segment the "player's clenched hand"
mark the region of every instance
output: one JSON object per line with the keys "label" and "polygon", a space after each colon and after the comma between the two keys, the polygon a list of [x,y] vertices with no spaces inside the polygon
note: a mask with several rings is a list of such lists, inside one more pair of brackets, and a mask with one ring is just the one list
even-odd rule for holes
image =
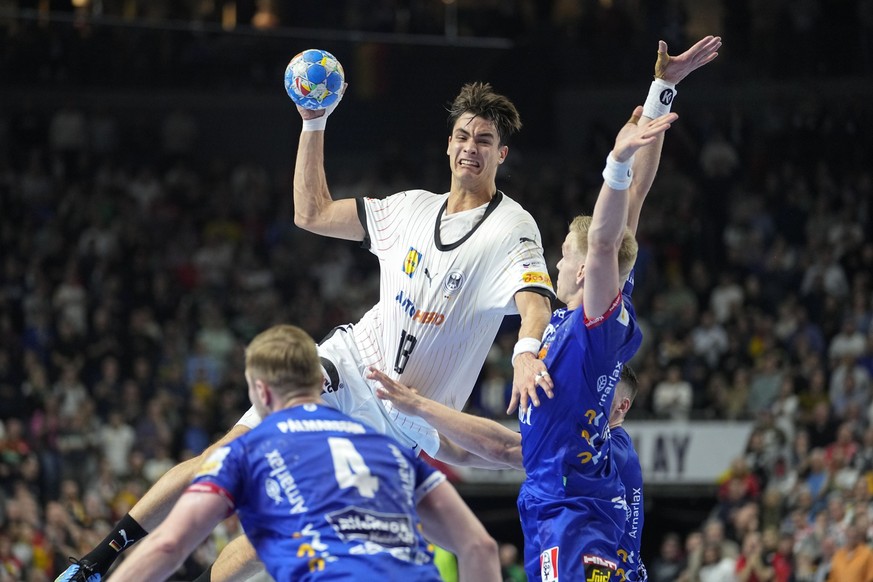
{"label": "player's clenched hand", "polygon": [[546,395],[551,399],[554,395],[553,391],[554,385],[542,360],[537,359],[533,353],[524,352],[515,357],[512,393],[510,402],[506,414],[512,414],[519,405],[523,413],[528,409],[529,400],[535,406],[539,406],[540,402],[537,391],[538,387],[542,388]]}
{"label": "player's clenched hand", "polygon": [[370,380],[375,380],[382,385],[376,389],[376,395],[381,399],[390,401],[395,408],[406,414],[418,415],[419,408],[424,399],[416,390],[398,382],[374,367],[370,367],[367,376]]}
{"label": "player's clenched hand", "polygon": [[622,128],[617,135],[612,154],[616,161],[625,162],[639,149],[655,141],[656,137],[665,132],[678,117],[677,113],[669,113],[647,122],[639,123],[643,110],[642,106],[637,106],[630,119]]}
{"label": "player's clenched hand", "polygon": [[722,44],[721,37],[713,36],[706,36],[680,55],[673,57],[667,53],[667,44],[663,40],[659,41],[658,55],[655,67],[655,77],[671,83],[677,84],[689,74],[698,68],[710,62],[718,56],[718,50]]}
{"label": "player's clenched hand", "polygon": [[325,118],[329,117],[340,103],[348,87],[348,83],[344,83],[342,88],[336,101],[326,108],[313,110],[302,107],[298,105],[296,107],[301,116],[304,121],[323,117]]}

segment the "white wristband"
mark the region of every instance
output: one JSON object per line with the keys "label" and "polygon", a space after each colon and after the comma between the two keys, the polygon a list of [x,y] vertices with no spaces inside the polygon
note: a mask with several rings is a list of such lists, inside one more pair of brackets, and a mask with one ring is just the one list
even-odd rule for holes
{"label": "white wristband", "polygon": [[313,131],[324,131],[326,127],[327,115],[316,118],[303,120],[302,125],[302,132]]}
{"label": "white wristband", "polygon": [[518,340],[514,347],[513,354],[511,360],[513,367],[516,358],[519,354],[527,352],[536,355],[541,347],[541,340],[531,337],[525,337]]}
{"label": "white wristband", "polygon": [[615,190],[624,190],[628,189],[631,183],[633,175],[632,167],[634,159],[634,155],[624,162],[616,161],[611,152],[607,157],[605,166],[602,175],[607,186]]}
{"label": "white wristband", "polygon": [[671,83],[659,78],[655,78],[651,85],[647,98],[644,105],[643,115],[652,119],[659,117],[670,112],[672,103],[677,93],[675,82]]}
{"label": "white wristband", "polygon": [[304,119],[302,125],[302,132],[313,131],[324,131],[326,127],[326,123],[328,118],[337,107],[342,99],[344,92],[342,92],[337,100],[325,109],[323,115],[317,118],[311,119]]}

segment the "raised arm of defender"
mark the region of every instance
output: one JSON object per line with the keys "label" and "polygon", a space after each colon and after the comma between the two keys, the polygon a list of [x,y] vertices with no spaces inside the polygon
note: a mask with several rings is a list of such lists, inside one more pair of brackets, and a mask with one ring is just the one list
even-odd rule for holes
{"label": "raised arm of defender", "polygon": [[[660,40],[654,73],[655,79],[653,86],[660,80],[668,85],[664,88],[673,88],[669,97],[670,105],[675,95],[675,86],[693,71],[709,63],[718,56],[718,51],[722,44],[721,37],[713,36],[706,36],[680,55],[675,57],[669,55],[666,42]],[[655,178],[660,160],[664,134],[660,134],[654,142],[638,152],[633,167],[634,179],[629,191],[629,204],[627,225],[632,234],[636,235],[642,206]],[[650,121],[655,115],[647,116],[646,113],[654,113],[645,109],[641,119],[643,123]]]}
{"label": "raised arm of defender", "polygon": [[599,317],[607,312],[620,290],[618,252],[626,228],[628,213],[628,188],[631,183],[633,156],[637,150],[654,142],[658,136],[664,133],[679,116],[674,113],[668,113],[648,123],[636,124],[634,120],[642,116],[642,106],[637,106],[632,117],[619,132],[613,149],[607,159],[607,165],[603,175],[605,179],[594,208],[591,225],[588,232],[588,247],[584,267],[583,307],[587,318]]}

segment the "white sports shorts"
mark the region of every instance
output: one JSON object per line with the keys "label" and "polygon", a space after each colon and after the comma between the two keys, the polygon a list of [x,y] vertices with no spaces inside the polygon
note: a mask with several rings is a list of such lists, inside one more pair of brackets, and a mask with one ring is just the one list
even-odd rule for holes
{"label": "white sports shorts", "polygon": [[[366,379],[367,368],[362,362],[355,344],[351,324],[334,329],[318,346],[324,377],[324,386],[322,397],[325,403],[391,437],[418,452],[423,449],[429,456],[434,456],[439,448],[439,436],[436,430],[420,417],[406,415],[393,408],[390,402],[381,401],[375,394],[377,382]],[[262,420],[253,406],[236,422],[253,429]]]}

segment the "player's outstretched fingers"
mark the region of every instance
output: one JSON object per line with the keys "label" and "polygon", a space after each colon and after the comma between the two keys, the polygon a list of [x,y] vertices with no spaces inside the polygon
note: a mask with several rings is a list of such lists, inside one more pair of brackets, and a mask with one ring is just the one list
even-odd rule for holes
{"label": "player's outstretched fingers", "polygon": [[513,387],[509,404],[506,412],[508,415],[514,413],[517,409],[520,403],[520,391]]}
{"label": "player's outstretched fingers", "polygon": [[[540,403],[537,392],[537,388],[536,383],[528,394],[528,401],[535,407],[539,407]],[[526,407],[522,407],[525,409],[526,411]]]}
{"label": "player's outstretched fingers", "polygon": [[655,69],[655,78],[664,78],[669,63],[671,58],[668,53],[667,43],[660,39]]}
{"label": "player's outstretched fingers", "polygon": [[390,394],[398,389],[395,381],[381,371],[373,367],[370,367],[366,377],[369,379],[374,380],[380,383],[382,387],[377,388],[377,392],[381,389],[385,394]]}
{"label": "player's outstretched fingers", "polygon": [[536,374],[535,379],[536,384],[542,388],[549,399],[552,399],[554,396],[553,388],[554,386],[550,376],[547,370],[542,370]]}
{"label": "player's outstretched fingers", "polygon": [[640,139],[644,141],[649,141],[654,139],[658,135],[667,131],[671,127],[672,123],[678,119],[678,114],[672,112],[663,115],[653,120],[646,125],[642,134],[639,135]]}

